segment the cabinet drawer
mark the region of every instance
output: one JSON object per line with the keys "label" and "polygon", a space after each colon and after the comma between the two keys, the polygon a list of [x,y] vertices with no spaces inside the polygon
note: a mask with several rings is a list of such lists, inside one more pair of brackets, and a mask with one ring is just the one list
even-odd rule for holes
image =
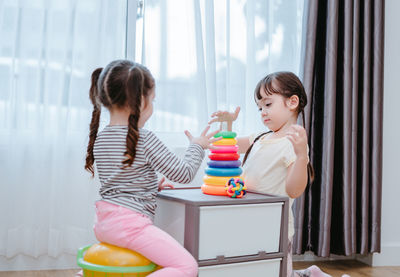
{"label": "cabinet drawer", "polygon": [[246,262],[219,265],[211,266],[204,266],[199,268],[199,277],[227,277],[225,276],[234,277],[242,277],[246,276],[251,277],[275,277],[279,276],[280,269],[281,259],[274,259],[270,260],[265,260]]}
{"label": "cabinet drawer", "polygon": [[240,205],[205,206],[200,207],[199,218],[199,251],[198,260],[214,259],[218,256],[229,257],[251,255],[255,255],[262,251],[269,253],[279,252],[280,232],[281,227],[282,205],[281,201],[276,203],[250,204]]}

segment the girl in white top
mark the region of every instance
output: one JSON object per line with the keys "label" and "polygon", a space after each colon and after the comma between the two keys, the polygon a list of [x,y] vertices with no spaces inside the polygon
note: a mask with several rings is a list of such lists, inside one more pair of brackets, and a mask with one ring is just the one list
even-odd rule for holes
{"label": "girl in white top", "polygon": [[[294,232],[292,206],[294,199],[302,195],[308,183],[308,178],[313,179],[313,170],[309,163],[308,153],[307,136],[305,129],[297,123],[299,114],[302,114],[304,126],[304,108],[307,103],[307,97],[303,85],[297,76],[290,72],[275,72],[260,80],[254,92],[254,96],[263,124],[271,131],[256,135],[237,138],[240,153],[246,153],[243,162],[243,175],[245,183],[249,190],[257,192],[289,196],[289,237],[288,276],[328,276],[317,267],[313,266],[303,271],[293,272],[291,256],[291,243]],[[241,107],[237,107],[235,112],[219,111],[212,113],[210,123],[217,122],[227,122],[228,130],[232,130],[232,123],[238,116]]]}

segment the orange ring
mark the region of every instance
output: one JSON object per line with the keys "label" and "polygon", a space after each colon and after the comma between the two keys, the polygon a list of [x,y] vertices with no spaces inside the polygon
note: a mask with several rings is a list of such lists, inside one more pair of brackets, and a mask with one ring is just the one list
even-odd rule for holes
{"label": "orange ring", "polygon": [[221,186],[212,186],[205,184],[204,183],[201,187],[202,192],[205,194],[212,195],[216,195],[227,196],[227,191],[226,193],[225,187]]}

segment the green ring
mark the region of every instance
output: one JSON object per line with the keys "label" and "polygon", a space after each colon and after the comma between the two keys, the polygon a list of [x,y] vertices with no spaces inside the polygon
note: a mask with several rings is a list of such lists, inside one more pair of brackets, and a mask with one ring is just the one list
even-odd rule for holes
{"label": "green ring", "polygon": [[156,264],[152,263],[146,266],[123,267],[110,266],[106,266],[98,265],[84,261],[83,256],[85,251],[89,249],[91,245],[79,248],[77,256],[77,265],[84,269],[94,271],[100,272],[119,273],[133,273],[152,272],[156,268]]}
{"label": "green ring", "polygon": [[220,137],[222,136],[224,138],[235,138],[237,134],[235,132],[227,131],[221,131],[223,132],[219,132],[215,135],[213,136],[216,137]]}

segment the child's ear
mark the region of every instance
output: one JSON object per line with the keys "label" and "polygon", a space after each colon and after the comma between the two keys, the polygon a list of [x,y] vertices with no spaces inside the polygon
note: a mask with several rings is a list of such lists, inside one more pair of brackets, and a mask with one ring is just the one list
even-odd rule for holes
{"label": "child's ear", "polygon": [[141,98],[141,104],[140,111],[141,111],[146,108],[148,103],[147,104],[148,99],[142,95]]}
{"label": "child's ear", "polygon": [[293,110],[296,110],[298,108],[299,104],[299,97],[296,95],[292,95],[288,100],[288,107]]}

